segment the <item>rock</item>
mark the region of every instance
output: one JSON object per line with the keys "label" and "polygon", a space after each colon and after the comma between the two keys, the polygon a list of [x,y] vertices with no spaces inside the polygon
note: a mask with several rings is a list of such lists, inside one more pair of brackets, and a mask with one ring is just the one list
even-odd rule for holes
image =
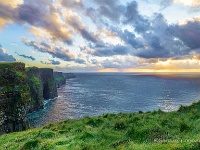
{"label": "rock", "polygon": [[0,63],[0,135],[6,133],[25,130],[29,127],[29,124],[27,118],[27,110],[31,100],[30,95],[30,89],[26,82],[27,78],[26,74],[25,73],[25,64],[21,63]]}
{"label": "rock", "polygon": [[40,69],[35,67],[31,68],[28,68],[26,71],[26,73],[28,77],[27,81],[30,88],[31,102],[29,106],[29,112],[32,112],[43,108],[44,103],[43,92],[43,87],[40,73]]}
{"label": "rock", "polygon": [[29,128],[29,123],[27,118],[27,114],[37,110],[43,108],[44,99],[52,99],[58,96],[57,93],[56,83],[53,74],[53,69],[45,68],[39,68],[33,67],[25,69],[25,64],[21,63],[0,63],[0,135],[6,133],[25,130],[25,129]]}
{"label": "rock", "polygon": [[52,99],[58,96],[57,91],[56,83],[54,78],[53,75],[53,69],[46,68],[42,68],[40,69],[41,71],[41,75],[43,86],[43,95],[44,99]]}
{"label": "rock", "polygon": [[72,73],[63,73],[63,75],[66,79],[75,78],[77,77]]}
{"label": "rock", "polygon": [[57,88],[61,87],[60,86],[65,84],[66,83],[66,79],[62,72],[54,72],[53,74],[56,81]]}
{"label": "rock", "polygon": [[63,86],[66,82],[66,79],[75,78],[77,77],[72,73],[67,73],[57,72],[52,73],[54,74],[54,78],[55,78],[58,89],[62,84]]}
{"label": "rock", "polygon": [[44,100],[45,99],[52,99],[58,96],[57,91],[56,83],[54,78],[53,75],[53,69],[45,68],[40,68],[32,67],[27,69],[26,73],[28,77],[28,85],[30,86],[31,100],[31,104],[29,110],[29,112],[32,112],[40,109],[43,108]]}

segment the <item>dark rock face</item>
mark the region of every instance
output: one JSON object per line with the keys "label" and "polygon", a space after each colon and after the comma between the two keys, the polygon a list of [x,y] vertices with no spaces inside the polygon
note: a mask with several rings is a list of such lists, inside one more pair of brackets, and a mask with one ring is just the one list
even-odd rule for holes
{"label": "dark rock face", "polygon": [[43,108],[44,99],[52,99],[58,96],[57,93],[56,83],[53,74],[53,69],[43,68],[40,69],[35,67],[25,69],[25,64],[21,63],[0,63],[0,135],[6,133],[25,130],[25,129],[29,128],[29,123],[26,115],[30,112]]}
{"label": "dark rock face", "polygon": [[21,63],[0,63],[0,135],[6,133],[25,130],[25,129],[29,127],[29,125],[27,119],[27,109],[29,105],[31,99],[30,96],[30,89],[26,81],[27,80],[25,72],[25,64]]}
{"label": "dark rock face", "polygon": [[63,74],[62,72],[53,72],[54,77],[56,81],[56,84],[58,88],[62,85],[64,85],[66,83],[66,79]]}
{"label": "dark rock face", "polygon": [[27,72],[26,70],[27,77],[27,81],[30,88],[31,102],[29,106],[29,112],[32,112],[36,110],[44,108],[43,107],[43,101],[44,103],[43,94],[43,86],[41,80],[40,69],[38,68],[29,68]]}
{"label": "dark rock face", "polygon": [[66,79],[75,78],[77,77],[72,73],[66,73],[58,72],[54,72],[53,74],[56,81],[56,84],[58,88],[62,85],[64,85],[66,83]]}
{"label": "dark rock face", "polygon": [[41,71],[41,75],[43,86],[43,95],[44,99],[52,99],[58,96],[57,91],[56,83],[53,75],[53,69],[45,68],[40,69]]}
{"label": "dark rock face", "polygon": [[55,80],[53,76],[53,69],[45,68],[39,68],[33,67],[31,68],[27,68],[26,75],[27,73],[28,79],[28,85],[30,86],[31,100],[31,104],[29,110],[29,112],[32,112],[37,110],[43,108],[43,105],[44,99],[52,99],[58,96],[57,93],[57,89]]}
{"label": "dark rock face", "polygon": [[77,77],[72,73],[63,73],[63,75],[66,79],[75,78]]}

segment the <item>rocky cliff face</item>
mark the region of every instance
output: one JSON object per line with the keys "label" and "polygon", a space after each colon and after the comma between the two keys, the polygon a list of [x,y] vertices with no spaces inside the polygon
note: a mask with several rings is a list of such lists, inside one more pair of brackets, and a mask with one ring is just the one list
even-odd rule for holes
{"label": "rocky cliff face", "polygon": [[52,99],[58,96],[57,91],[56,83],[53,74],[53,69],[43,68],[38,68],[34,67],[25,69],[25,64],[21,63],[0,63],[0,135],[6,133],[25,130],[29,127],[27,116],[28,112],[31,112],[43,108],[44,99]]}
{"label": "rocky cliff face", "polygon": [[31,99],[30,96],[30,89],[26,82],[27,78],[25,72],[25,64],[21,63],[0,63],[0,134],[24,130],[24,129],[28,128],[27,113],[27,109],[29,105]]}
{"label": "rocky cliff face", "polygon": [[53,74],[56,81],[56,84],[58,88],[62,85],[64,85],[66,82],[66,78],[64,76],[62,72],[54,72]]}
{"label": "rocky cliff face", "polygon": [[63,75],[66,79],[75,78],[77,77],[72,73],[63,73]]}
{"label": "rocky cliff face", "polygon": [[66,83],[66,79],[75,78],[77,77],[72,73],[67,73],[57,72],[52,73],[54,74],[54,79],[55,77],[57,87],[59,88],[60,86],[65,84]]}
{"label": "rocky cliff face", "polygon": [[26,72],[28,78],[27,79],[28,84],[30,88],[31,102],[28,109],[30,113],[31,112],[32,112],[36,110],[44,108],[43,107],[43,101],[44,103],[43,94],[43,86],[41,80],[40,69],[38,68],[28,68]]}
{"label": "rocky cliff face", "polygon": [[43,105],[44,99],[52,99],[58,96],[57,93],[57,89],[55,80],[53,76],[53,69],[45,68],[39,68],[33,67],[31,68],[27,68],[26,75],[27,73],[28,79],[28,84],[30,87],[31,100],[31,104],[29,108],[29,112],[32,112],[37,110],[43,108]]}

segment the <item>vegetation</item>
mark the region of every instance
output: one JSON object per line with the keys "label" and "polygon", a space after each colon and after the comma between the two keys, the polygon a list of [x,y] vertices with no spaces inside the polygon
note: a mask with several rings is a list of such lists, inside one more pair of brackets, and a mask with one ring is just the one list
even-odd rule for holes
{"label": "vegetation", "polygon": [[166,149],[175,150],[200,150],[200,102],[192,104],[191,106],[182,106],[177,112],[162,112],[161,110],[157,111],[137,114],[133,113],[127,114],[119,113],[121,114],[107,114],[97,117],[85,117],[79,120],[68,120],[55,123],[51,123],[39,128],[32,129],[22,132],[8,134],[0,136],[0,149],[19,150],[40,150],[56,149],[63,150],[69,149],[70,150],[75,149],[94,150],[117,149],[121,150],[125,149],[150,150],[168,150]]}
{"label": "vegetation", "polygon": [[42,84],[39,78],[33,75],[29,77],[27,81],[28,81],[28,84],[30,88],[31,94],[30,92],[31,96],[31,106],[33,106],[37,104],[39,105],[43,105],[43,96],[41,92],[42,92],[43,88],[42,89]]}
{"label": "vegetation", "polygon": [[65,82],[65,78],[63,77],[56,77],[55,80],[59,82]]}

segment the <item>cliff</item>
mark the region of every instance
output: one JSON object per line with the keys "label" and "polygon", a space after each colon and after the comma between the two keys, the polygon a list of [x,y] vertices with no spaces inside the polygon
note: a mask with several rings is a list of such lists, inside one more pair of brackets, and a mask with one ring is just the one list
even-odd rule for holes
{"label": "cliff", "polygon": [[27,109],[29,105],[31,99],[30,96],[30,90],[28,85],[27,84],[26,80],[27,78],[25,72],[25,64],[21,63],[0,63],[0,135],[6,133],[24,130],[28,127],[27,114]]}
{"label": "cliff", "polygon": [[28,112],[32,112],[39,109],[43,108],[44,99],[52,99],[58,96],[57,93],[56,83],[53,74],[53,69],[45,68],[38,68],[34,67],[25,69],[25,64],[21,63],[0,63],[0,135],[6,133],[25,130],[29,127],[27,116]]}
{"label": "cliff", "polygon": [[66,79],[75,78],[77,77],[72,73],[67,73],[57,72],[52,73],[54,74],[54,78],[55,78],[58,89],[62,84],[63,86],[66,82]]}
{"label": "cliff", "polygon": [[77,77],[72,73],[63,73],[63,75],[66,79],[75,78]]}
{"label": "cliff", "polygon": [[53,75],[53,69],[45,68],[39,68],[33,67],[31,68],[27,68],[26,73],[28,77],[28,84],[30,88],[31,99],[31,103],[29,107],[29,112],[32,112],[39,109],[43,108],[44,99],[52,99],[58,96],[57,93],[56,83],[54,78]]}
{"label": "cliff", "polygon": [[56,83],[56,84],[59,89],[60,86],[65,84],[66,80],[66,79],[63,74],[62,72],[55,72],[53,73]]}

